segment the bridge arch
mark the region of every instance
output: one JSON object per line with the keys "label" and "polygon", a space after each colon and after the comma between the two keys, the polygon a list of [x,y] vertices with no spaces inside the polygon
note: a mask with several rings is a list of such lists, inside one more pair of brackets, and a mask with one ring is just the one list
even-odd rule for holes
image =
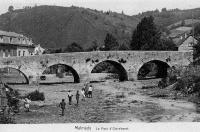
{"label": "bridge arch", "polygon": [[151,74],[149,78],[163,78],[167,76],[167,70],[170,66],[171,65],[166,62],[161,60],[150,60],[148,61],[147,61],[140,66],[138,71],[137,74],[137,79],[139,80],[143,79],[147,76],[149,75],[147,74]]}
{"label": "bridge arch", "polygon": [[[119,77],[119,81],[127,81],[128,80],[128,76],[127,72],[123,66],[123,65],[116,61],[112,60],[104,60],[100,62],[99,62],[96,64],[95,64],[90,73],[100,73],[98,72],[94,72],[97,67],[104,63],[108,63],[112,65],[116,70],[115,74],[116,73],[117,73]],[[105,70],[105,68],[101,68],[104,70]]]}
{"label": "bridge arch", "polygon": [[[26,72],[22,72],[24,71],[18,69],[18,68],[10,66],[6,66],[4,67],[0,67],[0,74],[3,74],[2,71],[6,69],[10,71],[11,70],[17,71],[18,73],[24,77],[25,80],[26,81],[21,83],[25,84],[29,84],[29,79],[25,73]],[[12,82],[9,81],[5,81],[7,83],[15,83],[13,84],[17,83],[19,82],[14,82],[10,81]],[[18,77],[14,77],[17,78],[18,80]],[[0,78],[2,79],[4,78]],[[5,80],[1,80],[3,81]],[[7,70],[7,72],[8,72],[8,71]],[[1,76],[2,76],[3,75],[1,75]],[[13,76],[12,75],[12,77],[13,77]]]}
{"label": "bridge arch", "polygon": [[42,75],[43,75],[49,72],[48,71],[48,70],[54,67],[59,67],[60,66],[64,67],[64,71],[59,71],[59,69],[56,69],[56,73],[59,72],[65,72],[70,71],[74,78],[74,83],[79,83],[80,82],[80,78],[78,73],[77,72],[73,67],[66,64],[58,63],[53,64],[49,65],[43,70]]}

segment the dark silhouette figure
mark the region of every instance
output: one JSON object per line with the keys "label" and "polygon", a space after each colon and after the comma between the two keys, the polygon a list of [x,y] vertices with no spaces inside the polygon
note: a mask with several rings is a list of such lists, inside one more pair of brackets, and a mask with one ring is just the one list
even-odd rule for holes
{"label": "dark silhouette figure", "polygon": [[72,94],[70,89],[68,92],[69,105],[71,105],[73,95]]}
{"label": "dark silhouette figure", "polygon": [[61,103],[60,101],[59,107],[61,108],[62,112],[62,116],[64,116],[64,113],[66,104],[64,99],[63,98]]}
{"label": "dark silhouette figure", "polygon": [[76,95],[77,107],[79,103],[79,99],[80,95],[78,89]]}

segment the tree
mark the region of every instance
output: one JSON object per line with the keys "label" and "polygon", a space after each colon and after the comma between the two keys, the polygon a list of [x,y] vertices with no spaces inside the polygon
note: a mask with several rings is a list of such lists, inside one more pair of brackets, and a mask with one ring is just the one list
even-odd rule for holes
{"label": "tree", "polygon": [[92,43],[92,45],[86,50],[89,51],[97,51],[99,47],[97,41],[98,40],[94,40]]}
{"label": "tree", "polygon": [[166,8],[162,8],[161,10],[162,12],[166,12],[168,10]]}
{"label": "tree", "polygon": [[107,51],[116,49],[119,45],[116,38],[111,34],[107,33],[107,34],[104,41],[104,47],[105,45],[104,50],[106,50]]}
{"label": "tree", "polygon": [[11,13],[12,11],[13,13],[14,7],[12,6],[13,5],[9,6],[8,11],[9,12]]}
{"label": "tree", "polygon": [[78,44],[74,42],[73,43],[67,46],[64,50],[64,52],[83,52],[84,51],[82,47]]}
{"label": "tree", "polygon": [[197,24],[194,28],[194,33],[195,37],[200,38],[200,24]]}
{"label": "tree", "polygon": [[194,59],[200,57],[200,39],[199,39],[197,44],[193,46],[194,50],[194,55],[193,53]]}
{"label": "tree", "polygon": [[125,42],[123,43],[118,46],[118,50],[123,50],[121,51],[126,50],[130,50],[130,48],[128,42]]}
{"label": "tree", "polygon": [[134,50],[155,50],[161,47],[158,47],[159,43],[160,43],[160,39],[161,35],[160,31],[159,31],[154,23],[154,18],[151,16],[147,17],[144,17],[141,21],[137,26],[135,30],[133,31],[131,43],[131,48]]}
{"label": "tree", "polygon": [[169,39],[163,38],[162,40],[161,38],[160,44],[157,46],[159,47],[158,50],[172,51],[174,51],[178,50],[177,47],[171,39]]}

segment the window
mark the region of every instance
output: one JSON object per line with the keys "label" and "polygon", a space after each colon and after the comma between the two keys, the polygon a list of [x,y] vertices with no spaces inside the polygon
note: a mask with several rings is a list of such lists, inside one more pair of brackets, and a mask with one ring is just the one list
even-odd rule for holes
{"label": "window", "polygon": [[18,51],[18,56],[22,55],[21,54],[21,51]]}
{"label": "window", "polygon": [[25,51],[23,51],[23,56],[25,56]]}
{"label": "window", "polygon": [[187,44],[189,45],[187,46],[192,47],[193,46],[193,42],[191,42]]}
{"label": "window", "polygon": [[4,37],[0,36],[0,41],[3,42],[3,38]]}
{"label": "window", "polygon": [[10,38],[10,43],[12,43],[12,38]]}

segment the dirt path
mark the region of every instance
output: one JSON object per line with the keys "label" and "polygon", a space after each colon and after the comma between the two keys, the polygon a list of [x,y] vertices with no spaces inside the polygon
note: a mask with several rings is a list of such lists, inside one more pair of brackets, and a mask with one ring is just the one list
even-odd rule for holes
{"label": "dirt path", "polygon": [[[184,121],[184,122],[188,121],[190,122],[195,121],[199,121],[200,114],[198,113],[197,112],[197,108],[196,104],[183,100],[178,100],[166,99],[151,97],[147,95],[144,94],[144,89],[140,88],[145,84],[143,84],[139,82],[136,83],[132,82],[127,82],[130,84],[124,83],[118,83],[111,85],[112,90],[113,94],[116,94],[116,92],[123,92],[126,97],[123,101],[124,103],[120,105],[124,106],[128,105],[131,111],[138,110],[140,111],[138,112],[139,111],[129,113],[128,115],[129,119],[121,120],[124,121],[136,121],[155,122],[159,121],[163,122]],[[132,86],[132,88],[129,87]],[[147,89],[150,90],[152,89]],[[114,121],[117,122],[119,121]]]}
{"label": "dirt path", "polygon": [[[156,82],[142,82],[105,82],[101,83],[94,83],[94,89],[93,98],[87,98],[86,101],[80,101],[79,107],[75,105],[75,98],[73,98],[74,104],[70,106],[67,103],[67,107],[64,118],[60,116],[60,109],[58,108],[58,104],[63,97],[67,102],[67,90],[71,89],[74,93],[82,88],[83,84],[69,84],[45,85],[41,85],[39,89],[40,91],[45,93],[45,101],[43,102],[33,101],[31,107],[31,112],[27,113],[22,110],[19,115],[15,115],[15,119],[17,123],[79,123],[110,122],[167,122],[182,121],[186,122],[199,121],[200,119],[200,114],[197,113],[197,107],[195,104],[182,100],[176,100],[165,98],[159,98],[148,96],[147,92],[153,89],[144,89],[141,87],[148,85],[155,85]],[[29,92],[34,91],[38,87],[28,86],[14,86],[21,94],[25,94]]]}

